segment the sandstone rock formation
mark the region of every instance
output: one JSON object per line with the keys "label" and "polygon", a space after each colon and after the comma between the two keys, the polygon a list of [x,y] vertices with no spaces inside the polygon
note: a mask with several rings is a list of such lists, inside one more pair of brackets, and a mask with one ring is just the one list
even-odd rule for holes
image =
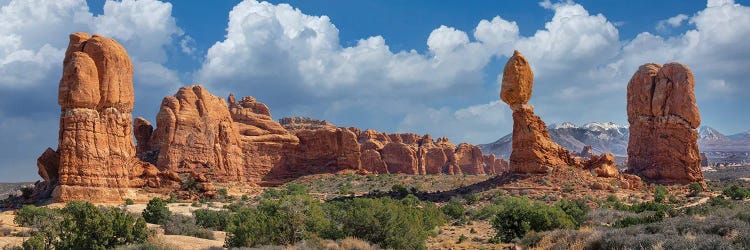
{"label": "sandstone rock formation", "polygon": [[593,156],[594,156],[594,154],[592,146],[588,145],[585,145],[582,149],[580,153],[577,155],[580,157],[589,158]]}
{"label": "sandstone rock formation", "polygon": [[157,126],[152,138],[150,147],[159,151],[156,165],[160,168],[186,174],[195,173],[205,174],[218,180],[229,181],[240,181],[244,171],[241,150],[238,146],[239,139],[233,121],[226,103],[223,99],[212,95],[202,87],[196,86],[183,87],[173,96],[169,96],[164,98],[157,116]]}
{"label": "sandstone rock formation", "polygon": [[517,173],[545,173],[551,171],[554,167],[565,166],[580,166],[579,162],[565,149],[552,141],[545,124],[533,111],[533,107],[527,103],[531,96],[533,81],[533,74],[528,61],[516,50],[506,64],[503,75],[500,95],[502,100],[509,105],[513,111],[514,127],[513,125],[512,152],[510,158],[510,171]]}
{"label": "sandstone rock formation", "polygon": [[628,120],[630,124],[630,138],[628,148],[628,171],[638,175],[649,181],[664,183],[678,183],[703,182],[703,176],[700,167],[701,159],[697,143],[698,135],[696,129],[700,124],[700,117],[694,92],[694,80],[691,70],[685,65],[678,63],[669,63],[662,66],[651,63],[641,66],[631,79],[627,89],[627,106]]}
{"label": "sandstone rock formation", "polygon": [[601,155],[592,155],[589,160],[583,163],[585,168],[594,172],[596,176],[600,177],[613,178],[619,176],[619,172],[615,164],[615,158],[613,154],[609,153],[606,153]]}
{"label": "sandstone rock formation", "polygon": [[57,151],[49,148],[37,159],[38,173],[45,181],[38,186],[40,193],[55,190],[52,195],[58,200],[120,201],[149,186],[149,192],[166,193],[179,190],[181,184],[194,183],[196,189],[205,194],[215,193],[215,182],[240,182],[278,184],[303,175],[347,171],[364,173],[443,174],[496,174],[507,170],[507,161],[483,154],[477,146],[463,143],[456,146],[445,138],[434,140],[428,135],[421,136],[409,133],[388,134],[372,130],[338,127],[324,121],[306,118],[283,118],[280,123],[273,120],[269,108],[252,97],[244,97],[239,100],[232,94],[225,100],[211,94],[204,88],[197,85],[180,88],[175,95],[164,97],[156,118],[156,128],[145,118],[131,119],[134,102],[132,77],[133,68],[125,49],[112,39],[80,33],[70,35],[70,43],[66,52],[59,86],[58,101],[61,107],[59,142]]}
{"label": "sandstone rock formation", "polygon": [[132,80],[133,68],[125,49],[114,40],[97,35],[91,36],[85,33],[75,33],[70,35],[70,42],[65,54],[62,77],[59,84],[58,101],[61,107],[59,143],[57,152],[49,149],[39,158],[40,175],[47,181],[59,178],[59,183],[52,195],[59,201],[81,200],[100,201],[118,201],[127,195],[128,188],[136,188],[161,185],[160,178],[152,165],[138,160],[135,156],[136,151],[133,142],[133,134],[131,113],[134,101]]}

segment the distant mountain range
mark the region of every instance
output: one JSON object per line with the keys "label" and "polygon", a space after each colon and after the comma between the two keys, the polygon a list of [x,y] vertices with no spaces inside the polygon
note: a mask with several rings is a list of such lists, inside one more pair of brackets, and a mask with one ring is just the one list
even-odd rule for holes
{"label": "distant mountain range", "polygon": [[[629,136],[629,126],[625,125],[620,125],[610,122],[601,123],[597,122],[592,122],[579,126],[570,122],[566,122],[558,124],[549,124],[548,130],[553,140],[570,151],[580,151],[586,145],[591,145],[594,153],[599,154],[607,152],[623,157],[627,156],[627,147]],[[702,152],[750,152],[750,131],[731,135],[725,135],[713,128],[706,126],[702,126],[698,128],[699,136],[699,147]],[[492,143],[478,145],[484,152],[494,154],[499,157],[508,158],[512,150],[512,132]]]}

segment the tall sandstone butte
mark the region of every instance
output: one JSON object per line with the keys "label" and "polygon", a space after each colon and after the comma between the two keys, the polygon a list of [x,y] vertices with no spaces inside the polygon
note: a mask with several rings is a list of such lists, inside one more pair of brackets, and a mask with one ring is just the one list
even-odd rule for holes
{"label": "tall sandstone butte", "polygon": [[[133,141],[131,112],[134,102],[132,77],[133,69],[131,62],[124,48],[114,40],[96,35],[92,36],[85,33],[75,33],[70,35],[70,41],[63,64],[63,73],[59,84],[58,101],[61,109],[58,151],[47,150],[40,158],[38,164],[46,182],[59,184],[51,195],[58,201],[80,200],[103,201],[117,201],[128,195],[132,188],[138,188],[146,186],[159,186],[158,170],[152,165],[138,160],[135,156],[136,151]],[[58,173],[53,174],[55,167]]]}
{"label": "tall sandstone butte", "polygon": [[628,171],[638,175],[649,181],[664,183],[678,183],[703,182],[703,176],[700,168],[701,160],[697,142],[698,135],[696,129],[700,124],[700,116],[696,101],[694,90],[694,79],[691,70],[685,65],[678,63],[669,63],[662,66],[650,63],[641,66],[631,79],[627,89],[627,106],[628,120],[630,124],[630,135],[628,147]]}
{"label": "tall sandstone butte", "polygon": [[533,80],[533,73],[528,62],[520,52],[514,51],[513,55],[506,63],[503,74],[500,97],[513,111],[514,124],[513,128],[512,149],[509,166],[512,173],[546,173],[559,166],[581,166],[580,162],[561,146],[552,141],[545,124],[539,117],[534,114],[532,105],[527,104],[532,94]]}

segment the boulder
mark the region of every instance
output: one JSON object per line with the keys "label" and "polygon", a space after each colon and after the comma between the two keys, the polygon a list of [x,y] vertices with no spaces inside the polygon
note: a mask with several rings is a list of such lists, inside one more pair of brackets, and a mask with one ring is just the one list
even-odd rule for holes
{"label": "boulder", "polygon": [[609,153],[606,153],[601,155],[594,155],[590,157],[590,159],[583,163],[584,167],[585,168],[594,172],[595,175],[599,177],[612,178],[619,176],[619,172],[615,164],[615,158],[613,154]]}
{"label": "boulder", "polygon": [[59,177],[58,173],[60,160],[59,155],[56,151],[51,148],[47,148],[40,157],[37,158],[38,173],[44,181],[49,182],[56,181]]}

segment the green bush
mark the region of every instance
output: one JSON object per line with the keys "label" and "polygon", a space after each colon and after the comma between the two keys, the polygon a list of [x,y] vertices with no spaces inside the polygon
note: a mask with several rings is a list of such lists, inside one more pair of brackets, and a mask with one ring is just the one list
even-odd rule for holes
{"label": "green bush", "polygon": [[464,214],[465,214],[466,210],[463,205],[461,200],[454,197],[444,206],[442,208],[443,213],[452,219],[459,219],[463,218]]}
{"label": "green bush", "polygon": [[743,200],[749,197],[750,197],[750,191],[747,190],[736,185],[733,185],[723,190],[723,195],[735,200]]}
{"label": "green bush", "polygon": [[409,193],[409,189],[408,191],[407,187],[400,183],[399,183],[392,185],[391,191],[400,195],[403,196],[407,195]]}
{"label": "green bush", "polygon": [[222,188],[218,190],[217,189],[217,193],[222,197],[227,197],[228,195],[228,190],[226,188]]}
{"label": "green bush", "polygon": [[142,217],[144,218],[146,222],[156,224],[164,224],[168,220],[171,215],[171,213],[166,206],[167,202],[157,197],[150,200],[146,207],[142,213]]}
{"label": "green bush", "polygon": [[472,205],[478,203],[481,197],[478,193],[471,193],[473,194],[466,195],[464,196],[464,200],[465,200],[467,205]]}
{"label": "green bush", "polygon": [[63,215],[61,214],[59,209],[51,209],[44,207],[38,207],[31,205],[26,205],[17,211],[17,214],[14,220],[18,225],[32,228],[32,237],[28,240],[28,243],[24,243],[24,249],[50,249],[56,241],[60,230],[60,224],[63,219]]}
{"label": "green bush", "polygon": [[107,249],[126,244],[146,241],[148,234],[145,221],[141,218],[136,218],[122,210],[118,208],[97,207],[87,202],[70,202],[62,209],[37,208],[32,206],[26,206],[20,210],[15,220],[18,224],[33,228],[32,236],[22,245],[26,249],[74,249]]}
{"label": "green bush", "polygon": [[572,218],[577,226],[581,225],[585,221],[587,217],[587,213],[591,210],[588,206],[584,200],[578,199],[572,200],[564,199],[559,202],[556,205]]}
{"label": "green bush", "polygon": [[492,221],[492,225],[496,232],[496,237],[504,242],[509,242],[516,238],[522,238],[527,232],[534,231],[543,231],[562,228],[575,228],[575,223],[574,219],[559,207],[547,205],[539,202],[533,202],[526,197],[522,198],[508,198],[501,202],[503,209],[498,212]]}
{"label": "green bush", "polygon": [[689,183],[688,187],[690,191],[690,196],[697,196],[704,191],[704,190],[703,186],[700,183],[694,182],[690,184]]}
{"label": "green bush", "polygon": [[208,229],[197,226],[195,220],[193,217],[177,214],[171,216],[163,225],[165,235],[183,235],[200,238],[207,239],[215,239],[212,231]]}
{"label": "green bush", "polygon": [[665,199],[669,193],[665,187],[661,185],[657,185],[655,188],[654,193],[654,201],[659,203],[664,202]]}
{"label": "green bush", "polygon": [[134,200],[129,198],[125,200],[125,205],[132,205],[134,204]]}
{"label": "green bush", "polygon": [[725,207],[731,206],[731,203],[728,199],[727,201],[723,195],[720,195],[715,197],[710,198],[708,203],[712,206],[716,206]]}
{"label": "green bush", "polygon": [[219,231],[224,231],[229,222],[231,215],[229,211],[219,211],[207,209],[198,209],[193,212],[195,219],[196,224],[203,227],[213,229]]}
{"label": "green bush", "polygon": [[331,231],[323,234],[324,238],[340,239],[348,236],[360,238],[379,245],[384,248],[403,249],[425,249],[424,243],[432,229],[445,222],[442,214],[438,208],[431,203],[424,203],[417,206],[406,204],[398,200],[385,197],[377,199],[368,199],[358,198],[342,201],[337,201],[325,204],[332,224]]}
{"label": "green bush", "polygon": [[612,195],[608,195],[606,199],[607,202],[617,202],[620,200],[616,197],[618,196]]}
{"label": "green bush", "polygon": [[227,227],[227,237],[225,242],[228,247],[251,247],[263,245],[291,245],[324,230],[330,224],[325,216],[320,202],[308,196],[302,195],[289,195],[277,200],[262,200],[257,208],[242,208],[232,216]]}

